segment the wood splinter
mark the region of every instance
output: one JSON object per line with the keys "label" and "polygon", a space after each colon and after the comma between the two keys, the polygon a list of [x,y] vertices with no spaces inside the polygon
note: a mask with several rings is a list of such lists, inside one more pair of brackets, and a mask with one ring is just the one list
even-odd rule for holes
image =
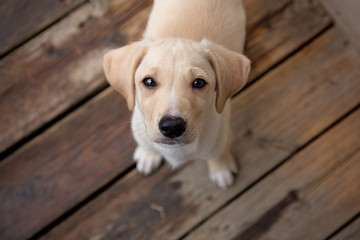
{"label": "wood splinter", "polygon": [[150,205],[150,208],[154,210],[159,212],[161,219],[165,219],[166,215],[165,213],[165,209],[161,206],[153,203],[153,204]]}

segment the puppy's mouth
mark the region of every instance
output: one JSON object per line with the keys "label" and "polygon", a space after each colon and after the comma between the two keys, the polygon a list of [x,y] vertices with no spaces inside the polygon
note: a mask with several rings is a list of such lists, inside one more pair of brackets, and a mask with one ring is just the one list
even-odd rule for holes
{"label": "puppy's mouth", "polygon": [[173,138],[169,138],[164,136],[160,133],[159,132],[155,138],[150,138],[152,142],[163,146],[172,148],[181,147],[190,144],[192,144],[196,139],[195,135],[187,133],[179,137]]}
{"label": "puppy's mouth", "polygon": [[160,144],[170,146],[176,147],[177,146],[181,146],[187,144],[186,141],[183,140],[183,138],[175,139],[177,138],[161,138],[163,139],[159,139],[161,140],[157,142]]}

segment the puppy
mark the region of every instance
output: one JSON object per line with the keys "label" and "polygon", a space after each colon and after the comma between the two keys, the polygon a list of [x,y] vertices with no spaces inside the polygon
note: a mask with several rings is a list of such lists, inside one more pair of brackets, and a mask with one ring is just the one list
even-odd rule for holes
{"label": "puppy", "polygon": [[220,187],[229,187],[233,182],[237,167],[231,152],[230,105],[230,97],[236,93],[245,85],[250,68],[250,61],[242,54],[245,35],[245,15],[241,0],[156,0],[153,7],[142,41],[108,52],[104,58],[104,70],[109,83],[126,99],[128,108],[133,111],[131,126],[134,138],[138,145],[133,156],[139,172],[146,176],[158,168],[163,158],[175,169],[190,160],[207,160],[211,179]]}

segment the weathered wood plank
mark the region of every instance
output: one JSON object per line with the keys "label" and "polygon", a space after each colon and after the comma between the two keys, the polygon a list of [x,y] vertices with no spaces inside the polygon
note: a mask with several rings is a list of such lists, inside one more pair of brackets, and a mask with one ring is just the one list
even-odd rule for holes
{"label": "weathered wood plank", "polygon": [[[128,41],[133,41],[139,38],[149,13],[150,8],[133,18],[135,14],[150,5],[150,1],[142,0],[129,1],[125,0],[113,0],[111,1],[93,1],[83,6],[53,27],[46,31],[0,62],[0,72],[2,77],[0,83],[0,145],[0,153],[6,149],[79,101],[99,88],[106,86],[106,83],[102,68],[102,60],[104,53],[113,48],[118,47]],[[99,5],[95,3],[105,3]]]}
{"label": "weathered wood plank", "polygon": [[324,239],[353,216],[360,211],[360,120],[360,111],[358,110],[330,131],[325,134],[260,183],[230,204],[185,239],[207,240],[216,239],[231,239],[236,240],[259,239]]}
{"label": "weathered wood plank", "polygon": [[321,0],[321,1],[334,18],[337,24],[343,29],[345,33],[348,37],[353,45],[357,48],[357,49],[360,54],[360,29],[359,25],[360,17],[359,19],[360,11],[360,1],[356,0],[344,0],[340,1],[334,0]]}
{"label": "weathered wood plank", "polygon": [[[101,64],[103,53],[122,44],[138,39],[142,33],[150,9],[137,16],[132,25],[125,27],[121,26],[122,22],[134,14],[140,8],[147,6],[149,2],[139,1],[112,0],[108,5],[96,8],[89,4],[76,11],[70,16],[23,47],[0,63],[0,71],[4,80],[0,82],[0,133],[0,153],[18,141],[43,125],[98,88],[105,85]],[[253,63],[252,79],[259,75],[275,64],[285,56],[329,25],[331,20],[319,2],[313,0],[309,5],[307,0],[291,1],[246,0],[245,5],[248,15],[248,44],[246,51]],[[266,6],[266,9],[257,9],[261,6]]]}
{"label": "weathered wood plank", "polygon": [[339,233],[332,238],[330,239],[335,240],[356,240],[360,239],[360,218],[357,218],[357,219],[344,229]]}
{"label": "weathered wood plank", "polygon": [[334,29],[322,36],[309,46],[238,96],[234,101],[235,110],[233,115],[235,140],[233,151],[240,160],[242,168],[236,185],[228,190],[220,190],[208,180],[206,165],[202,162],[197,162],[171,175],[168,168],[163,168],[152,176],[146,178],[140,176],[134,171],[118,182],[100,196],[48,233],[43,239],[144,239],[176,239],[184,234],[262,175],[312,138],[353,107],[360,102],[360,81],[353,81],[360,76],[360,71],[358,63],[359,58],[345,43]]}
{"label": "weathered wood plank", "polygon": [[109,88],[64,121],[44,133],[0,164],[0,233],[1,239],[27,239],[47,224],[71,208],[86,197],[130,166],[132,162],[130,149],[134,148],[129,124],[130,112],[126,110],[126,105],[123,101],[119,101],[119,96]]}
{"label": "weathered wood plank", "polygon": [[81,4],[85,2],[85,0],[73,0],[69,1],[59,0],[34,0],[30,1],[24,0],[3,0],[0,4],[0,43],[0,56],[12,49],[34,35],[77,7]]}
{"label": "weathered wood plank", "polygon": [[[306,0],[294,1],[278,1],[274,0],[268,1],[244,1],[244,5],[248,16],[247,35],[245,54],[249,57],[252,62],[252,67],[250,75],[250,81],[257,77],[265,71],[274,65],[268,63],[278,62],[305,42],[305,39],[309,39],[331,24],[331,20],[318,1],[310,1]],[[254,15],[255,20],[259,17],[257,11],[264,14],[262,21],[256,22],[252,19]],[[306,22],[311,19],[317,24],[310,24]],[[271,16],[267,9],[274,9]],[[304,38],[303,33],[307,33],[307,37]],[[276,36],[284,36],[279,38]]]}
{"label": "weathered wood plank", "polygon": [[[79,201],[84,198],[114,177],[116,170],[119,174],[131,161],[130,157],[115,156],[108,153],[120,150],[116,149],[122,141],[104,146],[100,143],[104,140],[97,138],[92,144],[88,143],[84,146],[74,143],[72,149],[59,147],[59,143],[54,140],[47,144],[54,134],[53,130],[49,133],[45,133],[5,161],[4,165],[0,165],[0,182],[4,182],[6,186],[3,196],[5,202],[2,215],[6,219],[10,219],[9,223],[21,222],[23,231],[17,231],[10,227],[1,229],[7,229],[6,234],[13,234],[12,239],[21,236],[30,236],[42,226],[47,224],[72,207]],[[65,119],[61,126],[55,126],[58,132],[62,133],[61,138],[63,142],[67,139],[89,139],[89,134],[71,127],[73,125],[78,126],[84,117],[78,116],[70,119]],[[101,155],[114,162],[120,161],[123,167],[119,167],[112,172],[112,167],[102,166],[102,162],[97,161],[92,169],[109,169],[107,177],[100,177],[92,172],[86,175],[86,167],[82,170],[77,166],[86,166],[87,158],[97,158]],[[149,9],[145,9],[120,28],[122,33],[126,33],[128,41],[133,41],[139,33],[143,27],[140,23],[145,24]],[[122,105],[116,110],[112,108],[102,111],[98,115],[107,119],[115,119],[117,115],[116,111],[128,111]],[[84,73],[87,68],[90,77],[94,72],[100,73],[98,78],[90,78],[103,83],[102,71],[93,66],[87,66],[86,60],[84,65],[81,69]],[[13,205],[14,193],[25,192],[25,201],[21,201],[21,209]],[[102,131],[103,122],[92,117],[86,124]],[[315,17],[309,20],[306,24],[319,26],[319,29],[325,27],[328,21],[326,15],[323,24],[319,24],[319,20]],[[47,179],[47,181],[36,182],[36,190],[26,184],[34,175],[41,179]],[[107,96],[97,104],[104,106],[113,104],[114,98]],[[69,191],[67,186],[58,182],[64,182],[63,177],[73,184],[72,189],[82,189],[82,191]],[[301,42],[304,41],[316,33],[303,31]],[[92,153],[92,146],[96,146],[97,143],[103,146],[100,152]],[[80,181],[68,173],[81,172],[83,179]],[[53,169],[56,174],[50,181],[48,177],[47,168]],[[87,107],[83,115],[91,116],[95,111]],[[117,130],[112,126],[108,126],[114,131],[114,135],[121,136],[121,129]],[[88,59],[92,59],[101,58],[100,54],[89,54]],[[129,115],[119,117],[117,121],[129,121]],[[133,148],[128,147],[122,151],[128,151],[123,155],[130,156]],[[284,32],[276,37],[288,39],[287,31]],[[66,91],[69,86],[63,88],[63,98],[70,97]],[[71,71],[72,67],[66,74],[56,70],[58,75],[66,77]],[[279,49],[272,49],[268,51],[268,55],[275,54]],[[7,174],[1,175],[1,167],[5,165]],[[34,226],[27,225],[24,219],[34,222]],[[75,78],[70,79],[79,81],[76,88],[85,83]],[[59,80],[60,77],[53,73],[53,80]],[[48,206],[44,207],[37,203],[48,202]],[[273,62],[268,62],[266,66],[276,64]],[[54,91],[50,88],[49,92],[56,95]],[[79,95],[88,90],[82,90]],[[17,169],[13,166],[23,166]],[[41,193],[51,192],[51,195]],[[266,46],[261,50],[266,51]],[[51,199],[56,199],[53,204]],[[29,156],[28,159],[22,156]],[[318,8],[315,3],[314,8]],[[106,94],[115,94],[109,92]],[[96,133],[91,133],[96,136]],[[54,190],[51,190],[54,185]]]}

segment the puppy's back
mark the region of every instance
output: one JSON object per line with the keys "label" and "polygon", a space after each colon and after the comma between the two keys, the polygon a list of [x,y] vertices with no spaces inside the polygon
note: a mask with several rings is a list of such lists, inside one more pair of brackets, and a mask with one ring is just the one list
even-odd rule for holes
{"label": "puppy's back", "polygon": [[242,52],[245,38],[245,14],[241,0],[155,0],[152,12],[150,16],[146,30],[144,34],[144,38],[154,40],[162,38],[173,37],[187,38],[197,41],[206,38],[227,48],[238,52]]}

